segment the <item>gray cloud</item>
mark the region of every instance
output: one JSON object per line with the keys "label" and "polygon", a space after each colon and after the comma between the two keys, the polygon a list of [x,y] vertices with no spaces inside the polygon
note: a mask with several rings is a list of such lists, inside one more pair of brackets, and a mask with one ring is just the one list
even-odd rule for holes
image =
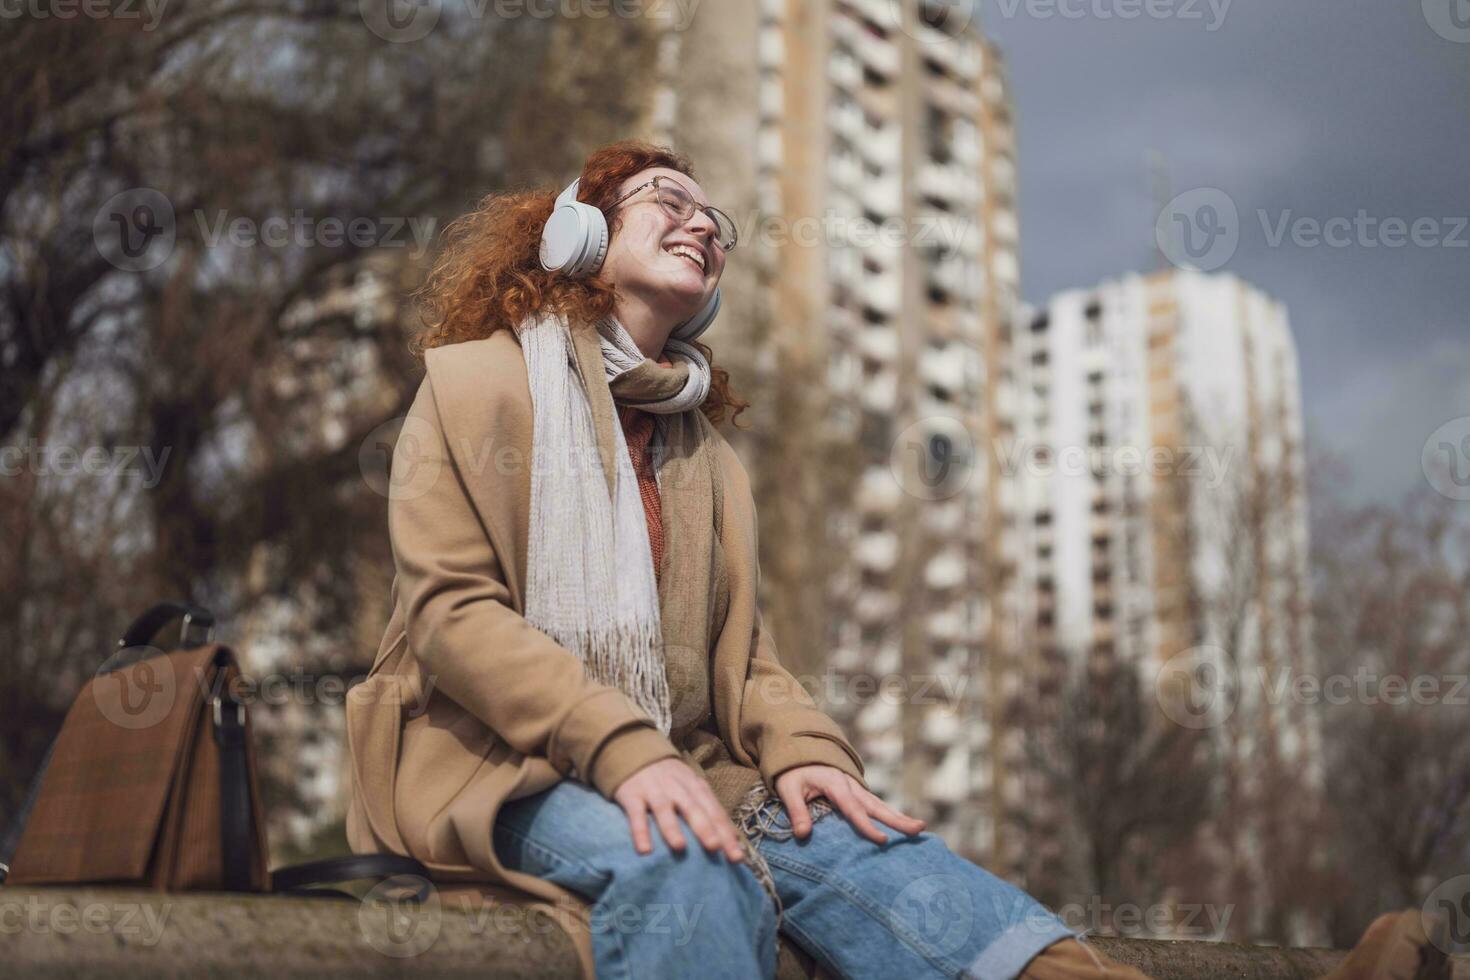
{"label": "gray cloud", "polygon": [[1432,30],[1419,0],[1385,3],[1374,0],[1234,0],[1217,31],[1181,18],[1102,19],[1091,12],[1127,10],[1127,0],[1071,0],[1067,9],[1081,17],[1029,16],[1027,4],[1004,8],[985,0],[980,5],[982,22],[1007,52],[1018,109],[1023,290],[1032,303],[1063,289],[1154,266],[1153,199],[1144,155],[1151,147],[1165,156],[1174,192],[1211,186],[1227,192],[1242,214],[1242,243],[1226,268],[1287,303],[1300,350],[1309,433],[1318,444],[1345,453],[1362,493],[1387,500],[1421,482],[1419,454],[1424,438],[1446,419],[1470,414],[1470,248],[1270,245],[1258,214],[1275,223],[1286,217],[1404,219],[1470,217],[1470,43],[1453,43]]}

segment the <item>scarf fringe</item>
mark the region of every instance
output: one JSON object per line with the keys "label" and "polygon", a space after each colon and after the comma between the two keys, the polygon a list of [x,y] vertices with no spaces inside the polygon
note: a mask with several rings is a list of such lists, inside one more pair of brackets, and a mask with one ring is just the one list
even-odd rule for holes
{"label": "scarf fringe", "polygon": [[649,714],[661,732],[668,735],[672,727],[671,696],[662,655],[655,659],[641,655],[649,650],[661,651],[661,629],[659,623],[644,620],[601,629],[551,628],[546,631],[565,648],[581,652],[582,663],[589,676],[600,683],[620,689]]}
{"label": "scarf fringe", "polygon": [[[782,802],[771,795],[763,779],[753,785],[732,814],[732,818],[743,839],[743,845],[747,863],[774,903],[776,913],[778,933],[783,919],[784,907],[778,893],[768,864],[757,848],[763,837],[775,840],[788,840],[795,836]],[[824,797],[808,802],[808,810],[813,823],[834,811],[833,807]]]}

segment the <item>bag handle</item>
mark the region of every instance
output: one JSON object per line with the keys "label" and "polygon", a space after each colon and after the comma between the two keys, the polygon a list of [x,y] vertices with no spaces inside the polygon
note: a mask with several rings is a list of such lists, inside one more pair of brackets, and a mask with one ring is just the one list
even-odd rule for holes
{"label": "bag handle", "polygon": [[[182,622],[179,640],[176,649],[189,649],[206,644],[211,641],[215,625],[215,618],[211,612],[203,607],[176,600],[165,600],[154,605],[135,618],[122,635],[118,642],[118,650],[145,646],[164,625],[176,618],[181,618]],[[204,637],[195,639],[201,629]]]}

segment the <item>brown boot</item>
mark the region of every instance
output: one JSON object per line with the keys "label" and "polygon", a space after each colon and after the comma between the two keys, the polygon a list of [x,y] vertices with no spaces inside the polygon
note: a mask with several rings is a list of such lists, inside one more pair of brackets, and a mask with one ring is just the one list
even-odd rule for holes
{"label": "brown boot", "polygon": [[1443,916],[1421,913],[1418,909],[1384,914],[1373,921],[1348,956],[1321,980],[1451,980],[1451,969],[1446,951],[1447,924]]}

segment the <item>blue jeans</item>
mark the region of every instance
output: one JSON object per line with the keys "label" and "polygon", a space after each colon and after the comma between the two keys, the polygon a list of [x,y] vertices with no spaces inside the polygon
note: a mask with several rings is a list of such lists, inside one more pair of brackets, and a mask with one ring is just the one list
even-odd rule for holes
{"label": "blue jeans", "polygon": [[[910,838],[879,823],[890,839],[882,846],[860,836],[839,812],[814,821],[808,840],[777,839],[790,826],[779,803],[771,803],[777,834],[763,838],[757,847],[769,866],[783,905],[782,932],[832,972],[840,977],[918,980],[936,977],[1011,980],[1041,949],[1076,933],[1023,891],[952,853],[939,837],[926,832]],[[697,976],[704,980],[774,976],[776,918],[772,902],[750,869],[705,851],[681,820],[688,847],[682,856],[670,850],[654,825],[652,855],[637,854],[622,809],[582,783],[566,779],[545,792],[505,804],[495,824],[494,846],[505,866],[555,882],[589,900],[593,950],[599,978]]]}

